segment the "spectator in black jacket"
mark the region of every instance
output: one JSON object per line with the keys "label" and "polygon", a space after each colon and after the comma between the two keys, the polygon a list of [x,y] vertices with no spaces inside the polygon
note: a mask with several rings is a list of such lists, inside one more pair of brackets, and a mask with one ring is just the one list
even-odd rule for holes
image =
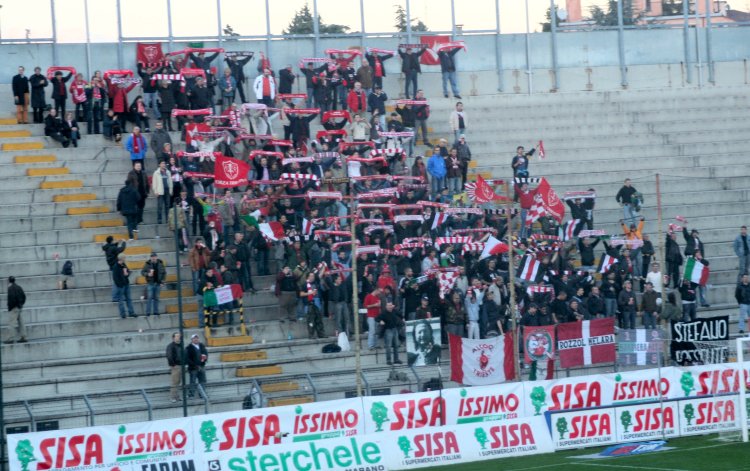
{"label": "spectator in black jacket", "polygon": [[623,224],[631,225],[632,224],[636,224],[636,219],[638,215],[634,205],[633,196],[637,191],[634,187],[631,186],[631,180],[627,178],[624,182],[624,186],[620,189],[616,195],[616,200],[623,208]]}
{"label": "spectator in black jacket", "polygon": [[372,73],[373,77],[373,85],[382,87],[382,80],[386,75],[386,71],[384,65],[385,61],[393,57],[393,54],[376,53],[366,53],[365,57],[373,71]]}
{"label": "spectator in black jacket", "polygon": [[252,58],[252,54],[245,55],[247,56],[236,55],[225,57],[225,61],[230,69],[233,76],[236,82],[242,104],[247,102],[245,97],[244,86],[246,79],[243,68]]}
{"label": "spectator in black jacket", "polygon": [[8,324],[11,331],[11,336],[4,343],[11,344],[17,341],[21,343],[27,342],[26,336],[27,336],[25,324],[22,317],[22,310],[26,300],[26,296],[23,289],[15,283],[15,277],[11,276],[8,278],[9,284],[7,292],[7,305],[10,315]]}
{"label": "spectator in black jacket", "polygon": [[25,70],[23,66],[19,66],[17,75],[12,78],[12,91],[16,108],[16,118],[18,124],[28,124],[28,112],[30,88],[29,84],[29,80],[24,73]]}
{"label": "spectator in black jacket", "polygon": [[166,356],[168,364],[170,368],[170,402],[175,403],[179,400],[178,389],[182,382],[182,366],[184,358],[181,342],[181,335],[178,331],[172,334],[172,341],[166,348]]}
{"label": "spectator in black jacket", "polygon": [[345,332],[349,338],[351,335],[351,327],[349,309],[348,305],[350,297],[349,290],[344,282],[343,274],[337,274],[333,277],[329,276],[325,276],[325,285],[328,296],[329,308],[333,315],[335,328],[338,333]]}
{"label": "spectator in black jacket", "polygon": [[426,50],[426,45],[417,52],[414,52],[412,48],[399,48],[399,54],[402,59],[402,71],[405,77],[405,98],[410,99],[409,90],[411,84],[413,87],[413,93],[416,95],[418,88],[418,76],[421,72],[420,57]]}
{"label": "spectator in black jacket", "polygon": [[698,285],[685,278],[680,285],[679,290],[681,299],[683,315],[683,322],[688,322],[695,321],[697,317],[696,289]]}
{"label": "spectator in black jacket", "polygon": [[616,281],[616,275],[614,271],[610,271],[606,274],[606,278],[602,282],[600,289],[604,299],[606,316],[611,317],[615,316],[617,312],[617,301],[620,289],[620,287]]}
{"label": "spectator in black jacket", "polygon": [[594,271],[596,265],[596,261],[594,253],[594,249],[599,243],[600,239],[598,238],[579,237],[577,243],[577,247],[580,254],[581,261],[581,265],[580,269],[588,272]]}
{"label": "spectator in black jacket", "polygon": [[61,119],[58,117],[55,109],[51,109],[44,121],[44,129],[45,135],[62,144],[65,149],[70,145],[70,140],[63,135],[64,127]]}
{"label": "spectator in black jacket", "polygon": [[461,99],[456,80],[456,70],[454,57],[461,48],[456,47],[449,50],[442,50],[438,52],[438,56],[441,68],[443,93],[445,98],[449,98],[447,86],[447,82],[450,81],[452,91],[454,98]]}
{"label": "spectator in black jacket", "polygon": [[379,114],[379,121],[382,129],[386,129],[386,110],[385,103],[387,102],[388,98],[387,94],[383,92],[381,87],[376,85],[373,92],[367,97],[369,111],[373,113],[377,110]]}
{"label": "spectator in black jacket", "polygon": [[[595,205],[596,199],[592,197],[584,199],[583,206],[586,211],[586,225],[588,230],[593,230],[593,212]],[[592,192],[596,191],[592,188],[589,188],[588,191]]]}
{"label": "spectator in black jacket", "polygon": [[44,88],[49,84],[46,76],[41,73],[41,67],[35,67],[34,72],[29,79],[29,83],[31,87],[31,105],[33,112],[34,123],[39,124],[43,122],[43,112],[46,107],[46,101],[44,93]]}
{"label": "spectator in black jacket", "polygon": [[138,73],[142,80],[141,85],[144,97],[144,101],[148,109],[153,110],[153,115],[157,120],[161,118],[161,116],[157,98],[157,84],[152,82],[151,77],[156,71],[149,68],[144,69],[143,64],[138,63]]}
{"label": "spectator in black jacket", "polygon": [[127,245],[125,240],[123,239],[118,242],[114,242],[113,238],[111,235],[106,238],[106,243],[102,246],[109,269],[111,271],[117,263],[118,255],[124,251]]}
{"label": "spectator in black jacket", "polygon": [[603,318],[606,314],[606,310],[604,298],[601,295],[599,287],[593,286],[589,295],[586,299],[586,308],[591,318]]}
{"label": "spectator in black jacket", "polygon": [[676,234],[673,232],[669,232],[666,237],[665,254],[665,260],[667,264],[667,275],[669,276],[669,280],[674,288],[678,288],[680,285],[680,276],[679,271],[684,259],[681,254],[680,249],[676,241]]}
{"label": "spectator in black jacket", "polygon": [[739,333],[742,334],[745,332],[747,321],[750,315],[750,275],[744,274],[737,286],[735,292],[735,298],[738,303],[740,311],[739,316]]}
{"label": "spectator in black jacket", "polygon": [[398,357],[398,352],[400,344],[398,332],[403,320],[392,301],[386,302],[386,309],[381,314],[376,317],[376,321],[384,328],[384,338],[386,354],[386,362],[388,365],[397,364],[402,364]]}
{"label": "spectator in black jacket", "polygon": [[[209,90],[203,77],[198,76],[195,81],[195,86],[190,89],[187,94],[189,98],[191,109],[202,109],[209,108],[210,104],[210,97]],[[202,122],[203,118],[202,116],[195,116],[195,121]]]}
{"label": "spectator in black jacket", "polygon": [[694,229],[688,233],[687,227],[683,227],[683,236],[686,242],[686,245],[684,251],[685,256],[693,256],[696,252],[700,252],[703,256],[704,252],[704,246],[702,242],[699,238],[699,234],[698,230]]}
{"label": "spectator in black jacket", "polygon": [[283,69],[279,70],[279,82],[278,93],[285,94],[292,93],[292,88],[295,78],[291,63]]}
{"label": "spectator in black jacket", "polygon": [[637,306],[635,292],[633,291],[631,282],[629,280],[624,282],[622,291],[620,291],[617,300],[619,309],[621,314],[620,319],[620,327],[626,329],[636,329],[635,322]]}
{"label": "spectator in black jacket", "polygon": [[59,70],[55,72],[53,77],[50,81],[52,88],[52,92],[51,97],[54,101],[54,108],[57,112],[57,114],[61,116],[65,114],[66,109],[67,89],[65,85],[68,80],[72,77],[72,72],[69,72],[67,76],[63,78],[63,73]]}
{"label": "spectator in black jacket", "polygon": [[[432,146],[427,137],[427,121],[430,115],[430,108],[428,104],[421,105],[414,106],[414,112],[416,120],[416,123],[420,129],[422,134],[423,144],[426,146]],[[415,100],[426,101],[423,90],[419,89],[416,94]],[[413,139],[416,140],[416,133]]]}
{"label": "spectator in black jacket", "polygon": [[127,307],[127,313],[129,317],[137,318],[132,303],[129,278],[130,274],[130,271],[125,262],[125,256],[121,254],[118,256],[118,260],[112,272],[113,276],[113,282],[116,288],[116,301],[118,305],[120,317],[124,319],[126,316],[125,308]]}
{"label": "spectator in black jacket", "polygon": [[198,334],[191,335],[191,343],[185,349],[185,355],[186,363],[190,377],[190,388],[188,394],[189,397],[194,397],[198,383],[202,386],[205,392],[206,377],[205,372],[205,367],[208,357],[208,352],[204,344],[200,342],[200,338]]}
{"label": "spectator in black jacket", "polygon": [[126,218],[126,222],[129,238],[132,242],[134,236],[134,232],[137,232],[138,223],[139,203],[140,197],[137,190],[135,180],[132,178],[128,178],[124,187],[120,189],[117,200],[117,210]]}

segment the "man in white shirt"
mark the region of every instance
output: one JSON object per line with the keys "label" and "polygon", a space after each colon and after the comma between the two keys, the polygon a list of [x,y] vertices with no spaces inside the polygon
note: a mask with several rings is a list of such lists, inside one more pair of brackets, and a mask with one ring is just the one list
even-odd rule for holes
{"label": "man in white shirt", "polygon": [[653,289],[657,294],[660,299],[662,297],[663,287],[663,276],[659,269],[659,264],[655,262],[651,264],[651,270],[646,276],[646,282],[653,284]]}

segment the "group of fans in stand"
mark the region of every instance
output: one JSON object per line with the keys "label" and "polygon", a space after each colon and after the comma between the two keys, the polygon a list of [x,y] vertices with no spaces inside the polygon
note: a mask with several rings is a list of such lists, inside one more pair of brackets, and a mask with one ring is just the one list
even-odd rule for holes
{"label": "group of fans in stand", "polygon": [[[252,91],[256,100],[246,100],[244,66],[254,54],[201,48],[173,52],[154,62],[139,62],[136,75],[128,70],[97,72],[89,83],[69,68],[52,67],[44,77],[38,68],[30,79],[35,123],[46,106],[42,89],[51,84],[56,108],[66,115],[67,81],[76,108],[68,127],[79,132],[77,121],[86,121],[88,133],[99,133],[99,123],[106,137],[118,140],[133,123],[126,145],[134,164],[118,200],[133,238],[149,195],[156,196],[160,224],[163,210],[171,229],[180,229],[182,250],[188,251],[201,326],[204,322],[202,296],[206,290],[234,283],[254,292],[253,275],[277,274],[273,289],[279,300],[282,320],[306,321],[310,337],[326,337],[322,317],[333,317],[336,333],[351,333],[359,314],[351,312],[351,298],[356,289],[370,348],[376,348],[378,331],[395,350],[402,335],[387,335],[388,329],[402,330],[403,320],[441,318],[442,332],[479,339],[499,335],[510,328],[513,311],[519,324],[532,327],[615,315],[621,328],[656,327],[664,320],[695,319],[697,301],[707,305],[699,281],[681,278],[683,258],[675,236],[682,229],[686,242],[685,255],[707,266],[698,232],[671,226],[666,242],[667,275],[662,274],[637,209],[642,197],[627,180],[615,198],[623,205],[622,236],[610,236],[594,228],[595,189],[563,195],[572,218],[564,222],[565,206],[548,200],[551,189],[546,179],[530,177],[529,162],[536,150],[543,159],[543,146],[528,152],[520,146],[512,161],[515,210],[494,192],[500,181],[466,181],[471,154],[465,135],[468,117],[460,101],[449,117],[454,143],[442,139],[433,147],[426,136],[431,107],[417,83],[422,45],[404,45],[397,50],[328,50],[326,57],[300,59],[301,93],[293,93],[296,76],[291,64],[274,74],[269,58],[260,53]],[[383,90],[384,63],[398,53],[406,79],[405,99],[391,100]],[[442,71],[444,96],[448,98],[447,81],[458,99],[453,58],[464,44],[458,42],[436,47]],[[46,133],[64,144],[74,140],[52,108],[45,120]],[[159,122],[150,141],[156,163],[147,165],[148,144],[141,132],[151,132],[151,122]],[[181,131],[185,151],[177,151],[167,132],[175,128]],[[220,75],[210,64],[222,53],[227,65]],[[415,156],[416,134],[420,131],[427,153]],[[23,80],[14,78],[14,95],[23,101]],[[127,93],[140,84],[143,93],[129,103]],[[668,284],[680,290],[680,307],[667,288]],[[509,257],[514,257],[516,280],[510,280]],[[231,311],[232,305],[211,306],[211,312]],[[310,127],[318,116],[322,129],[313,134]],[[356,257],[357,287],[353,286],[352,267]],[[510,309],[512,287],[518,309]],[[605,252],[596,258],[595,249],[600,243]],[[178,204],[177,221],[169,209]],[[508,243],[509,223],[515,228]],[[145,170],[158,165],[152,175]]]}

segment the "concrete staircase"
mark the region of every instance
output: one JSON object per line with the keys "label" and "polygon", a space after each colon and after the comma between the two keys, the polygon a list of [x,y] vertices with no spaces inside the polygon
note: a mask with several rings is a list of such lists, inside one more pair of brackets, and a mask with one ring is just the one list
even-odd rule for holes
{"label": "concrete staircase", "polygon": [[[42,136],[42,126],[19,126],[0,120],[0,256],[3,278],[14,274],[29,297],[24,313],[31,341],[27,344],[2,345],[6,422],[20,425],[30,423],[25,400],[36,420],[55,419],[61,427],[81,426],[93,409],[97,424],[143,420],[181,415],[182,410],[168,402],[168,376],[163,352],[177,326],[177,273],[182,279],[184,328],[197,328],[196,308],[190,288],[190,272],[185,255],[175,258],[173,241],[164,225],[155,225],[154,202],[149,200],[138,240],[128,245],[128,266],[138,270],[153,250],[167,263],[168,287],[162,294],[162,316],[121,320],[111,299],[109,274],[99,245],[108,234],[120,239],[126,233],[121,216],[114,211],[116,195],[131,164],[125,151],[98,136],[84,136],[78,149],[63,149]],[[679,91],[669,90],[524,96],[489,95],[463,99],[471,124],[466,134],[473,153],[471,175],[509,179],[511,158],[517,145],[531,146],[544,139],[547,159],[531,161],[532,176],[547,176],[558,193],[595,187],[597,191],[595,226],[617,234],[622,212],[613,197],[626,177],[645,195],[646,231],[658,247],[655,174],[660,173],[664,228],[679,214],[701,232],[711,266],[710,310],[699,310],[699,315],[736,314],[732,297],[737,267],[730,243],[746,219],[750,191],[748,157],[750,119],[744,115],[749,101],[745,87]],[[244,297],[248,337],[240,339],[237,325],[217,328],[209,349],[208,388],[210,406],[198,401],[189,403],[190,414],[237,409],[254,380],[259,380],[270,406],[339,398],[355,388],[353,353],[321,354],[321,347],[332,340],[307,341],[304,323],[279,323],[277,301],[269,290],[273,277],[254,277],[258,293]],[[362,354],[366,389],[396,392],[402,389],[416,390],[428,379],[441,376],[437,368],[401,369],[407,376],[406,382],[389,382],[382,349]],[[430,141],[443,137],[453,140],[447,121],[455,101],[441,98],[431,100]],[[75,288],[59,292],[55,287],[64,261],[74,260]],[[137,314],[142,314],[142,279],[132,278]],[[5,302],[6,283],[0,283],[0,302]],[[333,334],[333,326],[326,320],[326,332]],[[7,333],[3,317],[2,335]]]}

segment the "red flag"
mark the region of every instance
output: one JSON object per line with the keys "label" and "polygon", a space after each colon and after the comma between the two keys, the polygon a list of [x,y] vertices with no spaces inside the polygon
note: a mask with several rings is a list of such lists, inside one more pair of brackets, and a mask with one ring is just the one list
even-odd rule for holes
{"label": "red flag", "polygon": [[476,183],[466,183],[465,188],[468,196],[471,201],[477,203],[484,203],[501,200],[506,200],[504,196],[497,195],[487,182],[479,175],[477,175]]}
{"label": "red flag", "polygon": [[490,236],[485,245],[482,253],[480,256],[479,260],[482,260],[493,255],[496,255],[508,252],[509,248],[508,245],[495,238],[494,236]]}
{"label": "red flag", "polygon": [[567,368],[602,363],[613,363],[616,359],[616,345],[614,329],[615,324],[613,316],[609,318],[597,319],[588,321],[564,323],[557,326],[557,348],[559,355],[561,368]]}
{"label": "red flag", "polygon": [[513,380],[515,376],[514,357],[513,352],[514,344],[512,332],[500,336],[481,340],[472,340],[449,334],[449,339],[451,363],[451,380],[465,385],[486,385],[502,383]]}
{"label": "red flag", "polygon": [[543,142],[542,140],[539,140],[538,145],[538,150],[539,158],[541,159],[545,159],[545,151],[544,147]]}
{"label": "red flag", "polygon": [[152,68],[161,66],[164,64],[165,58],[161,48],[161,43],[137,43],[137,63],[147,68]]}
{"label": "red flag", "polygon": [[450,42],[450,36],[438,35],[424,35],[420,37],[420,44],[426,44],[428,47],[420,57],[420,63],[424,65],[439,65],[440,63],[436,48],[441,44]]}
{"label": "red flag", "polygon": [[249,165],[243,161],[219,155],[216,160],[214,174],[214,185],[218,188],[228,188],[240,186],[248,184],[247,176],[249,172]]}
{"label": "red flag", "polygon": [[528,326],[524,327],[524,359],[527,364],[537,360],[538,363],[545,362],[551,359],[554,360],[555,346],[555,325],[549,325],[547,326]]}
{"label": "red flag", "polygon": [[561,223],[565,213],[565,206],[551,187],[545,178],[542,178],[535,192],[541,199],[543,207],[546,213]]}

